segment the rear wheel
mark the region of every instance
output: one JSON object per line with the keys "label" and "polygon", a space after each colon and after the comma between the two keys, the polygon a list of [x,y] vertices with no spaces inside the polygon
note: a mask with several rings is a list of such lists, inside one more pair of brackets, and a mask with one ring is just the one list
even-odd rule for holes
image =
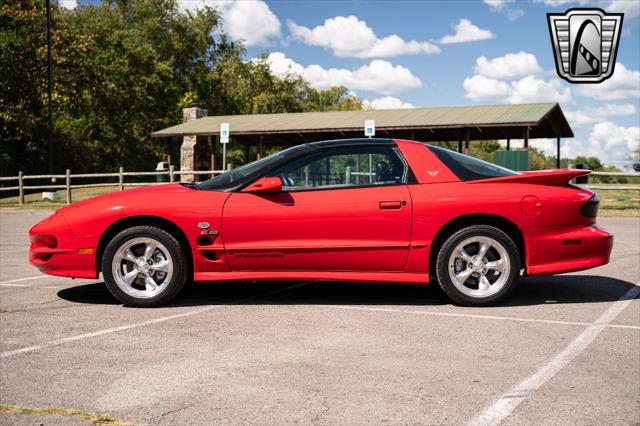
{"label": "rear wheel", "polygon": [[183,287],[187,279],[188,273],[186,257],[177,240],[170,234],[158,228],[146,226],[137,226],[125,230],[116,235],[107,245],[102,262],[103,275],[108,289],[123,304],[136,307],[153,307],[162,305],[173,299]]}
{"label": "rear wheel", "polygon": [[437,260],[436,269],[439,284],[445,293],[456,303],[468,306],[483,306],[492,304],[504,298],[515,286],[520,270],[518,249],[512,239],[501,230],[487,225],[474,225],[462,229],[453,234],[444,242],[439,251]]}

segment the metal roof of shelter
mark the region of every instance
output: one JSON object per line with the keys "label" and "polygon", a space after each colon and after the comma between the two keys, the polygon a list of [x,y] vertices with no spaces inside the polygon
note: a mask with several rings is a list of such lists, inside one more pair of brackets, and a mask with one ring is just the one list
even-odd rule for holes
{"label": "metal roof of shelter", "polygon": [[359,137],[363,135],[364,120],[374,119],[376,127],[376,137],[404,138],[425,141],[485,140],[498,139],[522,139],[527,128],[529,138],[550,138],[573,137],[573,133],[558,103],[538,103],[533,104],[516,104],[404,109],[263,114],[208,116],[157,131],[151,135],[155,138],[196,135],[201,136],[218,136],[221,123],[229,123],[233,142],[254,143],[259,140],[265,144],[289,145],[324,139]]}

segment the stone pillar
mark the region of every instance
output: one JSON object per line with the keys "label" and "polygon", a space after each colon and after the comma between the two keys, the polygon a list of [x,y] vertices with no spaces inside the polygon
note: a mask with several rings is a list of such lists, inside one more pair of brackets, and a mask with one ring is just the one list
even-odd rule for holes
{"label": "stone pillar", "polygon": [[[197,141],[197,135],[184,135],[180,151],[180,171],[191,171],[195,170],[196,159],[195,158],[195,148]],[[183,108],[183,122],[185,123],[208,115],[208,111],[197,107]],[[180,177],[180,182],[185,182],[189,183],[195,181],[195,175],[183,174]]]}

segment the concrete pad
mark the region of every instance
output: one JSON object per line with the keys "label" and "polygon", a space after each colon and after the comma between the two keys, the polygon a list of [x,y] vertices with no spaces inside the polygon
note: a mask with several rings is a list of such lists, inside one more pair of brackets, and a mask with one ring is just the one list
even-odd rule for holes
{"label": "concrete pad", "polygon": [[[305,423],[423,423],[458,424],[467,422],[503,393],[545,365],[640,279],[640,219],[611,218],[598,221],[616,235],[611,264],[588,271],[552,277],[524,278],[509,300],[501,306],[477,309],[454,307],[436,286],[339,283],[313,283],[290,289],[291,283],[225,283],[193,285],[169,306],[157,309],[125,309],[112,298],[100,280],[32,279],[16,282],[24,287],[0,286],[0,352],[44,344],[42,348],[0,358],[0,403],[34,407],[73,407],[87,412],[104,411],[123,421],[154,424]],[[506,421],[513,424],[604,423],[639,423],[640,330],[606,328],[586,350],[519,406]],[[25,260],[28,228],[49,213],[0,212],[0,267],[0,281],[40,276]],[[640,298],[624,309],[611,324],[640,325]],[[78,336],[77,340],[48,345],[57,339]]]}
{"label": "concrete pad", "polygon": [[0,210],[0,281],[4,281],[19,278],[42,274],[28,263],[28,250],[30,242],[28,235],[29,228],[52,213],[45,211],[12,211]]}
{"label": "concrete pad", "polygon": [[[32,354],[4,359],[2,372],[3,398],[22,405],[65,404],[86,409],[106,411],[119,418],[142,423],[165,421],[169,423],[277,423],[308,422],[352,424],[357,423],[460,423],[481,409],[486,399],[548,359],[579,332],[575,327],[550,327],[538,324],[471,322],[466,319],[424,318],[362,311],[357,313],[300,306],[231,306],[159,327],[142,328],[72,343]],[[53,392],[59,388],[67,389],[64,394]],[[505,336],[519,336],[517,343]]]}
{"label": "concrete pad", "polygon": [[640,299],[636,299],[611,323],[614,324],[635,326],[640,326]]}
{"label": "concrete pad", "polygon": [[638,424],[640,420],[640,362],[638,358],[640,351],[640,334],[636,331],[617,329],[606,329],[583,353],[531,397],[517,408],[513,415],[505,420],[504,424],[577,424],[581,425],[608,424]]}

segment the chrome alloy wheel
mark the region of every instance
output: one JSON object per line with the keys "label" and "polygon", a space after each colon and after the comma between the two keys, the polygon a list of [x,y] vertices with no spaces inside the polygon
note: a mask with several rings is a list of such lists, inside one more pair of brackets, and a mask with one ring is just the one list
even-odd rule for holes
{"label": "chrome alloy wheel", "polygon": [[459,291],[468,296],[476,298],[485,298],[498,292],[507,283],[511,267],[511,262],[504,246],[492,238],[484,236],[474,236],[460,242],[451,253],[448,262],[448,271],[452,282]]}
{"label": "chrome alloy wheel", "polygon": [[156,296],[165,290],[173,275],[173,261],[169,252],[163,244],[152,238],[140,237],[126,241],[116,252],[112,261],[112,272],[116,283],[120,289],[132,297],[141,298],[150,298]]}

